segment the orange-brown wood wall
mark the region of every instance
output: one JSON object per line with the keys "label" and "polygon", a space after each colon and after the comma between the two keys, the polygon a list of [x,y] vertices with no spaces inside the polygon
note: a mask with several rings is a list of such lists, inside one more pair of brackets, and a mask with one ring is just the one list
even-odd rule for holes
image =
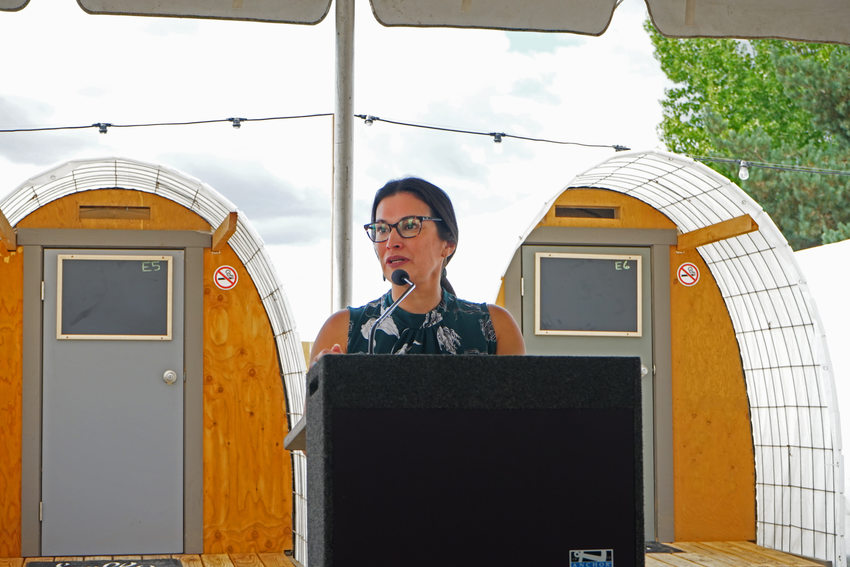
{"label": "orange-brown wood wall", "polygon": [[[287,432],[284,395],[274,340],[268,318],[258,295],[244,267],[229,246],[218,255],[207,251],[205,256],[204,309],[204,545],[206,553],[230,553],[248,551],[278,552],[292,548],[292,494],[290,457],[283,447],[283,439]],[[213,284],[213,272],[221,265],[229,265],[238,271],[240,279],[234,288],[224,292]]]}
{"label": "orange-brown wood wall", "polygon": [[23,264],[21,250],[10,252],[0,245],[0,280],[2,287],[0,294],[0,557],[20,557],[21,533],[21,482],[22,368],[23,284]]}
{"label": "orange-brown wood wall", "polygon": [[[291,512],[292,508],[291,461],[281,442],[288,430],[283,389],[274,338],[259,296],[243,265],[228,245],[220,253],[204,252],[204,553],[229,552],[280,551],[292,548]],[[0,477],[0,557],[20,556],[21,491],[21,432],[22,254],[0,252],[0,276],[5,286],[0,298]],[[75,193],[43,206],[18,223],[19,228],[60,228],[209,231],[214,229],[197,214],[165,198],[148,193],[116,189]],[[150,207],[150,219],[79,219],[80,206]],[[239,271],[241,279],[235,288],[224,293],[212,284],[212,273],[217,266],[228,263]]]}
{"label": "orange-brown wood wall", "polygon": [[[673,417],[674,509],[675,541],[750,540],[755,539],[755,475],[749,407],[740,356],[730,319],[716,282],[696,251],[678,253],[675,246],[670,246],[670,278]],[[562,192],[538,226],[555,226],[621,228],[677,228],[667,217],[643,202],[617,192],[602,190],[578,189]],[[590,207],[619,207],[616,219],[575,218],[555,217],[555,207],[559,205]],[[697,286],[687,287],[678,284],[675,270],[684,261],[693,261],[700,269],[702,276]]]}
{"label": "orange-brown wood wall", "polygon": [[[725,304],[712,274],[695,250],[680,253],[671,248],[670,261],[673,422],[676,541],[755,540],[755,474],[750,415],[739,349]],[[684,262],[692,262],[700,269],[700,281],[692,287],[680,285],[675,271]]]}

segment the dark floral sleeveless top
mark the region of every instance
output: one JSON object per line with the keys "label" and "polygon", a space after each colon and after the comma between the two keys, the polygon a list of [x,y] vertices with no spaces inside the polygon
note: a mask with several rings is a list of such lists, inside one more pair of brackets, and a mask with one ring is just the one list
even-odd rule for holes
{"label": "dark floral sleeveless top", "polygon": [[[399,307],[383,321],[375,334],[375,346],[373,352],[380,354],[496,354],[496,335],[486,303],[474,303],[458,299],[444,290],[440,304],[430,312],[423,314],[408,313]],[[376,320],[392,303],[391,291],[361,307],[349,307],[348,353],[367,353],[370,331]]]}

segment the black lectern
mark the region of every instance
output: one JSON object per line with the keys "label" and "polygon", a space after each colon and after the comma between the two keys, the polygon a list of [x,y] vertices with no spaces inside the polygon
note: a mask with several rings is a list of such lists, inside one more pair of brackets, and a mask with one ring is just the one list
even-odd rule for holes
{"label": "black lectern", "polygon": [[308,550],[310,567],[386,566],[390,567],[527,565],[537,567],[628,567],[644,565],[639,359],[630,357],[445,356],[329,355],[312,368],[307,377]]}

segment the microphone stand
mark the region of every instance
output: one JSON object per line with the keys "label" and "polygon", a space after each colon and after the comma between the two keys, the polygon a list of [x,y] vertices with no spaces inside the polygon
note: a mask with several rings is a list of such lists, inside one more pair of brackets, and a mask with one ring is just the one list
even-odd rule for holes
{"label": "microphone stand", "polygon": [[399,268],[392,273],[391,280],[398,285],[405,283],[409,285],[408,289],[385,311],[377,318],[370,330],[369,337],[368,354],[374,354],[374,341],[377,329],[386,318],[391,315],[401,302],[416,288],[416,284],[410,281],[407,272]]}

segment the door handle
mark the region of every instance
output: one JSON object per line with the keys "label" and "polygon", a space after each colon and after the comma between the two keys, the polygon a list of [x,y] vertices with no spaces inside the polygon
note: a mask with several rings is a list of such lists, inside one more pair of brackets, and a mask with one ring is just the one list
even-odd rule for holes
{"label": "door handle", "polygon": [[177,381],[178,377],[177,373],[173,370],[166,370],[163,375],[162,379],[166,384],[171,385]]}

